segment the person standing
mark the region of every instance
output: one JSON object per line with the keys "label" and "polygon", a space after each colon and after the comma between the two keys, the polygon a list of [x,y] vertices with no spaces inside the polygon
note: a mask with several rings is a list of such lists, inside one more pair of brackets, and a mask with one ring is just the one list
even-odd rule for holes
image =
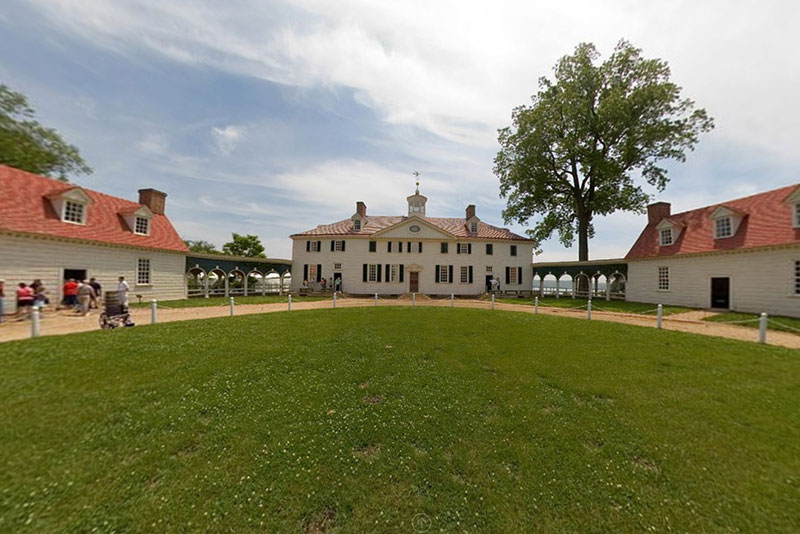
{"label": "person standing", "polygon": [[73,309],[77,306],[77,296],[78,284],[74,279],[70,279],[64,284],[63,288],[64,302],[67,307]]}
{"label": "person standing", "polygon": [[20,282],[16,292],[17,300],[17,306],[18,314],[23,318],[30,315],[34,301],[34,296],[33,292],[29,286],[23,282]]}
{"label": "person standing", "polygon": [[341,290],[341,284],[342,280],[341,277],[334,279],[334,288],[336,292],[340,292]]}
{"label": "person standing", "polygon": [[98,308],[102,293],[102,287],[100,283],[96,281],[96,280],[93,276],[89,281],[89,284],[93,287],[95,295],[90,303],[91,307]]}
{"label": "person standing", "polygon": [[46,293],[46,288],[43,283],[39,280],[35,280],[31,287],[33,289],[34,299],[34,306],[35,306],[41,309],[49,302]]}
{"label": "person standing", "polygon": [[0,323],[2,323],[4,319],[4,290],[5,280],[1,279],[0,280]]}
{"label": "person standing", "polygon": [[120,276],[117,288],[119,295],[120,302],[123,307],[127,309],[129,305],[129,294],[130,288],[128,284],[125,280],[125,276]]}
{"label": "person standing", "polygon": [[86,280],[82,280],[78,288],[78,298],[81,316],[84,316],[88,314],[91,301],[95,295],[93,287]]}

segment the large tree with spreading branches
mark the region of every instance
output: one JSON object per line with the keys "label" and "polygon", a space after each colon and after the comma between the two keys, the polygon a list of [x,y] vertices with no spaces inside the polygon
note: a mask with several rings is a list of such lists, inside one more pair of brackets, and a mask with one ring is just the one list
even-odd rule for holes
{"label": "large tree with spreading branches", "polygon": [[668,182],[667,169],[662,165],[667,160],[684,161],[687,151],[693,150],[701,133],[713,129],[713,121],[704,109],[696,109],[693,101],[681,96],[681,87],[670,80],[670,68],[664,60],[643,58],[642,51],[623,40],[618,43],[610,57],[599,63],[599,53],[592,43],[579,44],[573,54],[561,58],[555,66],[553,79],[541,78],[531,104],[513,109],[512,126],[499,130],[500,149],[494,161],[494,172],[500,178],[501,194],[508,202],[503,214],[505,221],[526,224],[534,217],[538,220],[528,232],[539,253],[541,242],[557,232],[562,244],[570,247],[578,235],[578,260],[589,260],[589,240],[594,234],[593,218],[597,215],[606,215],[619,210],[642,213],[650,198],[641,187],[642,180],[662,192]]}

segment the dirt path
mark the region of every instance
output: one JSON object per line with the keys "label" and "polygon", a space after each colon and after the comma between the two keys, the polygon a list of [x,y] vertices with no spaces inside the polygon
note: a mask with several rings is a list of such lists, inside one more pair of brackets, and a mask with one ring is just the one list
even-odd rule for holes
{"label": "dirt path", "polygon": [[[757,329],[734,325],[699,321],[706,312],[691,312],[664,317],[663,329],[755,342],[758,334]],[[46,314],[41,324],[41,335],[53,335],[98,330],[97,311],[85,317]],[[166,322],[230,316],[228,305],[211,307],[173,308],[161,307],[158,312],[158,322]],[[592,311],[592,319],[643,326],[655,327],[655,317],[613,312]],[[0,323],[0,342],[29,338],[31,327],[29,321]],[[236,305],[235,315],[267,313],[287,310],[287,303]],[[800,349],[800,336],[784,332],[770,331],[767,336],[768,344]],[[538,313],[586,319],[586,311],[540,306]],[[332,307],[332,300],[308,302],[294,302],[291,310],[328,309]],[[349,298],[339,298],[336,307],[365,307],[374,306],[373,299]],[[531,305],[496,303],[494,309],[530,313],[535,311]],[[489,309],[490,302],[477,300],[455,300],[455,307]],[[147,325],[150,321],[150,309],[134,309],[131,314],[136,325]],[[450,307],[450,300],[418,299],[417,306]],[[379,300],[378,306],[411,306],[410,300]]]}

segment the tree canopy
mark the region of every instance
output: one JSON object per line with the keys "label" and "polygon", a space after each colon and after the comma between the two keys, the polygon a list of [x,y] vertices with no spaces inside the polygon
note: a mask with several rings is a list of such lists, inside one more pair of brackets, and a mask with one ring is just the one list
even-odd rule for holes
{"label": "tree canopy", "polygon": [[232,241],[224,244],[222,250],[223,254],[240,256],[266,258],[265,249],[256,235],[241,235],[236,233],[232,233]]}
{"label": "tree canopy", "polygon": [[83,159],[76,147],[67,143],[56,130],[42,125],[35,119],[35,113],[24,95],[14,91],[0,83],[0,163],[33,173],[54,177],[65,181],[69,174],[90,174],[92,170]]}
{"label": "tree canopy", "polygon": [[686,150],[694,150],[700,134],[713,129],[713,122],[704,109],[695,109],[694,101],[681,97],[681,87],[670,81],[670,68],[664,60],[643,58],[642,51],[624,40],[618,43],[610,57],[598,64],[599,53],[592,43],[579,44],[572,55],[561,57],[554,69],[554,79],[540,78],[538,92],[532,96],[532,104],[515,108],[512,114],[512,126],[499,130],[500,149],[494,161],[494,172],[500,180],[501,195],[508,200],[503,215],[506,222],[528,223],[532,217],[541,217],[527,233],[534,242],[537,252],[541,252],[541,242],[557,232],[562,245],[571,246],[578,235],[578,260],[589,260],[588,240],[594,233],[593,217],[621,210],[642,213],[650,198],[637,183],[637,177],[662,192],[668,183],[667,169],[661,164],[666,160],[685,161]]}
{"label": "tree canopy", "polygon": [[207,241],[203,240],[184,240],[184,242],[191,252],[204,253],[220,253],[213,244]]}

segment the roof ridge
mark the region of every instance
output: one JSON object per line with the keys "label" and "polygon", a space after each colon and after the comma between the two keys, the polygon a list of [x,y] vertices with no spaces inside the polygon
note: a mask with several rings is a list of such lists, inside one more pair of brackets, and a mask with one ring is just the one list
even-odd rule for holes
{"label": "roof ridge", "polygon": [[669,217],[673,217],[695,212],[702,211],[714,207],[724,206],[731,203],[743,201],[758,197],[764,196],[784,190],[800,187],[800,183],[798,183],[773,189],[766,191],[732,199],[729,199],[692,209],[671,214]]}

